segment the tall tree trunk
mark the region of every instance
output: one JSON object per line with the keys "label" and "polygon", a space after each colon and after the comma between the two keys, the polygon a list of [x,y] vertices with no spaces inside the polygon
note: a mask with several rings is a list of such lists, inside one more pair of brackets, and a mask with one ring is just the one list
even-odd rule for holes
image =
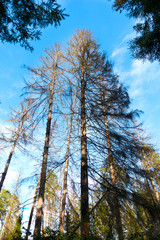
{"label": "tall tree trunk", "polygon": [[89,211],[88,192],[88,172],[87,153],[87,146],[86,127],[86,116],[85,97],[85,87],[84,70],[82,65],[81,74],[81,233],[82,235],[87,236],[89,235]]}
{"label": "tall tree trunk", "polygon": [[43,205],[42,212],[42,216],[41,220],[42,218],[41,227],[41,231],[44,232],[44,220],[45,214],[44,216],[45,207],[45,203]]}
{"label": "tall tree trunk", "polygon": [[34,196],[31,210],[28,224],[26,233],[25,240],[28,240],[28,237],[29,233],[32,220],[33,214],[34,209],[36,201],[39,188],[40,178],[41,177],[39,177],[36,189]]}
{"label": "tall tree trunk", "polygon": [[155,194],[156,199],[158,204],[160,205],[160,200],[159,193],[156,186],[154,181],[151,175],[151,171],[148,165],[147,168],[149,175],[149,179],[151,183],[153,190]]}
{"label": "tall tree trunk", "polygon": [[76,91],[75,91],[73,104],[72,109],[72,111],[70,121],[68,136],[67,145],[65,161],[65,165],[64,176],[63,185],[62,202],[60,216],[60,221],[59,230],[63,235],[64,233],[64,222],[65,210],[66,202],[67,186],[67,178],[68,172],[69,156],[69,152],[70,140],[72,125],[73,115],[74,111],[75,101]]}
{"label": "tall tree trunk", "polygon": [[104,104],[104,94],[103,90],[102,81],[100,81],[101,93],[101,97],[102,107],[104,118],[105,129],[107,142],[108,152],[108,157],[110,168],[110,172],[113,189],[114,207],[114,212],[116,219],[116,224],[117,232],[119,239],[120,240],[124,240],[124,237],[122,225],[122,221],[121,217],[120,210],[119,202],[116,190],[116,176],[114,164],[114,161],[111,149],[111,145],[109,133],[107,121],[106,110]]}
{"label": "tall tree trunk", "polygon": [[47,200],[46,211],[44,223],[44,231],[46,231],[47,223],[48,216],[49,206],[49,195],[48,193]]}
{"label": "tall tree trunk", "polygon": [[156,185],[154,181],[151,173],[150,167],[148,164],[146,168],[149,174],[149,180],[152,186],[155,196],[156,200],[158,205],[160,206],[160,200],[159,193],[157,189]]}
{"label": "tall tree trunk", "polygon": [[42,212],[44,201],[44,197],[46,178],[47,163],[49,144],[50,140],[51,126],[52,114],[53,100],[55,81],[55,77],[56,73],[57,63],[58,53],[56,53],[56,55],[54,65],[54,70],[53,77],[51,85],[50,95],[49,106],[47,122],[46,131],[44,148],[42,165],[41,169],[40,182],[40,186],[38,199],[36,217],[35,224],[34,235],[40,235],[41,227],[42,216]]}
{"label": "tall tree trunk", "polygon": [[26,111],[23,115],[20,125],[17,131],[16,137],[12,146],[8,159],[5,166],[4,170],[2,174],[2,177],[0,183],[0,193],[3,186],[4,181],[7,174],[10,163],[15,149],[16,145],[22,129],[25,118],[27,112]]}

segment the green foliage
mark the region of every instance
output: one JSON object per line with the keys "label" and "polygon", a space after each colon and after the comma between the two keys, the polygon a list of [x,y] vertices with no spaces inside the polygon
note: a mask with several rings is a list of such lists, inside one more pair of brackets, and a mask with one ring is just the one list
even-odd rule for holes
{"label": "green foliage", "polygon": [[109,206],[106,199],[103,200],[98,206],[94,212],[91,217],[91,231],[93,234],[94,235],[100,235],[106,238],[107,239],[113,239],[112,228],[114,226],[113,217],[111,214],[109,207]]}
{"label": "green foliage", "polygon": [[97,236],[93,234],[90,234],[86,239],[86,236],[83,237],[76,233],[72,233],[68,236],[67,234],[62,235],[59,231],[55,231],[50,229],[51,228],[47,228],[45,232],[42,233],[42,235],[36,236],[35,235],[34,240],[100,240],[102,239]]}
{"label": "green foliage", "polygon": [[8,232],[5,236],[4,239],[5,240],[19,240],[23,239],[21,236],[21,226],[22,216],[19,215],[16,221],[13,231]]}
{"label": "green foliage", "polygon": [[59,187],[58,183],[58,179],[53,170],[51,169],[48,170],[48,171],[45,188],[45,193],[48,194],[52,195],[56,195],[56,192]]}
{"label": "green foliage", "polygon": [[10,192],[8,190],[4,189],[3,188],[0,194],[0,218],[2,222],[7,212],[7,210],[10,204],[12,196]]}
{"label": "green foliage", "polygon": [[64,239],[64,235],[63,237],[59,232],[60,231],[55,231],[47,227],[46,231],[42,231],[44,232],[40,235],[38,236],[33,236],[34,238],[34,240],[38,240],[39,239],[43,240],[44,239],[49,240],[53,239],[53,240],[57,239],[55,240],[62,240]]}
{"label": "green foliage", "polygon": [[152,228],[148,230],[149,231],[138,233],[140,232],[137,232],[131,235],[128,239],[129,240],[159,240],[160,238],[160,232],[158,232],[154,233]]}
{"label": "green foliage", "polygon": [[129,17],[133,17],[139,20],[140,19],[141,21],[134,26],[134,28],[138,34],[136,38],[135,38],[130,42],[130,46],[133,56],[139,59],[148,59],[152,61],[156,60],[160,61],[160,1],[154,0],[115,0],[114,2],[114,6],[116,10],[126,10],[129,16]]}
{"label": "green foliage", "polygon": [[49,226],[50,228],[54,228],[55,227],[54,222],[54,217],[52,216],[57,215],[57,214],[59,207],[59,198],[58,193],[60,189],[60,185],[58,183],[58,179],[53,170],[51,169],[49,169],[47,175],[46,183],[45,188],[45,203],[47,210],[46,208],[46,213],[50,212],[48,213],[50,214],[45,214],[45,218],[49,219],[48,220]]}
{"label": "green foliage", "polygon": [[[80,211],[80,204],[78,199],[76,195],[74,190],[73,189],[71,190],[70,188],[70,192],[69,195],[71,196],[68,196],[68,201],[66,209],[68,210],[66,210],[65,223],[65,227],[67,235],[73,234],[72,233],[77,226],[78,222],[80,222],[80,217],[79,219],[80,214],[79,209]],[[79,228],[76,232],[76,234],[80,234]]]}
{"label": "green foliage", "polygon": [[0,38],[3,42],[5,41],[11,43],[18,43],[27,49],[33,50],[29,43],[29,40],[39,40],[41,33],[40,29],[46,27],[50,24],[54,24],[55,26],[60,25],[60,21],[65,18],[64,10],[60,9],[60,5],[56,3],[56,0],[37,1],[35,0],[24,0],[14,1],[8,0],[6,1],[2,0],[0,3]]}
{"label": "green foliage", "polygon": [[[15,193],[12,195],[8,192],[10,191],[5,190],[5,193],[9,194],[9,200],[8,207],[7,207],[5,216],[3,221],[3,225],[4,225],[1,232],[2,236],[1,236],[3,240],[10,240],[14,239],[18,240],[21,239],[21,221],[22,217],[20,216],[19,215],[19,209],[20,203],[18,197]],[[2,190],[2,194],[3,196],[3,192]]]}
{"label": "green foliage", "polygon": [[82,236],[83,237],[79,239],[86,240],[101,240],[101,238],[93,234],[91,234],[87,237],[85,235],[84,237]]}
{"label": "green foliage", "polygon": [[21,237],[21,225],[22,217],[20,214],[18,218],[17,218],[15,226],[13,232],[14,239],[20,239]]}
{"label": "green foliage", "polygon": [[160,157],[156,152],[154,149],[147,145],[144,145],[144,149],[142,154],[143,158],[143,163],[144,169],[148,169],[149,166],[150,171],[150,175],[155,179],[158,185],[160,184]]}

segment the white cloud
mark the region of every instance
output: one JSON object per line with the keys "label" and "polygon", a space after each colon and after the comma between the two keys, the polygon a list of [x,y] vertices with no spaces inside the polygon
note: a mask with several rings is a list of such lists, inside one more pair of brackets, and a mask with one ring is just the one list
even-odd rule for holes
{"label": "white cloud", "polygon": [[160,68],[159,63],[155,61],[155,62],[152,63],[148,61],[143,62],[142,60],[133,59],[128,59],[128,53],[127,48],[128,47],[124,46],[123,47],[115,48],[112,54],[112,58],[114,59],[114,67],[115,71],[120,77],[120,78],[125,84],[130,86],[130,91],[131,97],[133,97],[146,94],[148,92],[152,93],[157,91],[157,88],[160,89],[160,80],[159,82],[160,74]]}
{"label": "white cloud", "polygon": [[9,169],[6,177],[4,183],[4,188],[9,189],[13,189],[14,186],[16,181],[17,181],[17,171],[16,171]]}
{"label": "white cloud", "polygon": [[124,37],[120,44],[121,45],[127,42],[132,39],[136,36],[135,32],[133,32],[129,34]]}
{"label": "white cloud", "polygon": [[151,63],[148,61],[144,62],[137,60],[133,60],[130,70],[128,71],[126,76],[130,79],[130,93],[137,91],[137,95],[133,94],[134,96],[139,95],[144,95],[148,93],[156,93],[158,87],[160,90],[160,84],[159,80],[160,72],[159,64],[157,62]]}
{"label": "white cloud", "polygon": [[113,52],[111,56],[112,58],[118,56],[119,57],[121,55],[125,54],[126,50],[127,50],[126,47],[122,47],[120,48],[116,48]]}
{"label": "white cloud", "polygon": [[133,88],[131,92],[130,90],[130,96],[131,98],[135,98],[136,96],[141,95],[142,91],[142,89],[140,88],[137,89],[136,87],[135,89]]}
{"label": "white cloud", "polygon": [[143,62],[139,60],[133,60],[131,68],[130,74],[134,76],[140,76],[140,77],[144,78],[144,74],[147,74],[145,73],[150,72],[150,67],[152,66],[153,68],[153,66],[149,61]]}
{"label": "white cloud", "polygon": [[160,63],[156,61],[152,63],[148,61],[142,61],[134,59],[129,58],[129,48],[127,51],[127,40],[133,35],[127,35],[122,41],[119,46],[115,48],[112,54],[112,57],[114,61],[114,71],[118,74],[120,79],[125,85],[129,87],[129,94],[132,100],[132,109],[141,109],[144,113],[141,118],[141,121],[144,121],[144,127],[148,133],[150,132],[153,139],[156,143],[158,145],[157,143],[160,139],[159,117],[160,101],[159,94],[160,96]]}

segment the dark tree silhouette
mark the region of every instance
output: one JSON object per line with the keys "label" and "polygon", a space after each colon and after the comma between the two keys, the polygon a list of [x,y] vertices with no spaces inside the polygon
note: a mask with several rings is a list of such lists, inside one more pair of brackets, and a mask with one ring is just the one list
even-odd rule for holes
{"label": "dark tree silhouette", "polygon": [[115,0],[114,3],[114,7],[117,11],[120,10],[120,11],[125,10],[127,11],[129,17],[133,17],[139,20],[138,21],[138,22],[134,27],[138,35],[132,40],[130,42],[130,48],[134,57],[140,59],[148,59],[151,61],[157,60],[160,61],[160,1],[154,0]]}
{"label": "dark tree silhouette", "polygon": [[64,9],[61,9],[61,5],[57,4],[56,0],[37,1],[33,0],[21,0],[17,1],[7,0],[2,0],[0,3],[0,38],[2,42],[16,43],[20,43],[21,46],[27,49],[33,50],[33,47],[30,45],[29,40],[39,40],[41,33],[40,29],[46,27],[50,24],[54,24],[56,26],[60,25],[60,21],[65,18],[66,14],[64,14]]}

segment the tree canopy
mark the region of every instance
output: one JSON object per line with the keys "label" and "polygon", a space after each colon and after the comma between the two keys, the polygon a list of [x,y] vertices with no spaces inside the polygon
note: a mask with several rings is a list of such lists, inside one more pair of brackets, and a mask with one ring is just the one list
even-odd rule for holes
{"label": "tree canopy", "polygon": [[[31,171],[35,170],[29,181],[38,180],[36,186],[34,197],[30,197],[23,203],[19,202],[17,193],[19,184],[19,177],[11,200],[3,200],[4,196],[10,196],[9,192],[3,189],[0,198],[1,221],[0,226],[1,231],[0,239],[27,239],[31,235],[34,240],[39,239],[88,239],[100,240],[107,239],[132,240],[143,239],[148,240],[159,239],[160,205],[160,195],[159,180],[160,172],[159,163],[160,157],[144,135],[141,124],[137,121],[141,111],[131,109],[131,101],[127,89],[114,71],[112,63],[108,60],[107,55],[102,50],[91,32],[83,29],[77,31],[65,45],[60,47],[58,43],[53,47],[45,50],[45,55],[40,58],[40,63],[35,67],[26,67],[31,75],[26,79],[22,95],[23,99],[20,110],[14,110],[10,121],[13,123],[12,130],[8,137],[4,137],[6,144],[13,143],[13,147],[10,155],[12,156],[15,147],[23,150],[18,160],[23,162],[23,156],[27,153],[27,167]],[[27,229],[21,225],[22,211],[32,203]],[[0,177],[4,180],[7,173],[5,169]],[[9,167],[11,158],[4,167]],[[36,160],[37,169],[32,167]],[[35,224],[34,230],[30,227]]]}
{"label": "tree canopy", "polygon": [[138,23],[135,24],[134,29],[136,30],[137,34],[137,35],[134,39],[130,41],[130,48],[132,52],[133,57],[140,59],[148,59],[151,61],[157,60],[160,61],[160,1],[154,0],[115,0],[114,2],[114,6],[113,6],[117,11],[121,11],[126,10],[128,14],[129,17],[133,17],[137,19],[138,19]]}
{"label": "tree canopy", "polygon": [[8,190],[4,189],[2,189],[2,192],[0,194],[0,216],[1,224],[3,224],[4,218],[7,212],[8,207],[9,207],[12,195],[11,194]]}
{"label": "tree canopy", "polygon": [[19,43],[23,47],[27,49],[33,50],[33,48],[30,44],[30,40],[40,40],[41,30],[39,29],[47,27],[49,24],[53,24],[56,26],[60,25],[61,20],[65,18],[66,14],[64,14],[64,9],[61,9],[61,5],[57,4],[56,0],[37,1],[33,0],[17,0],[19,1],[11,0],[2,0],[0,3],[0,38],[2,42]]}

